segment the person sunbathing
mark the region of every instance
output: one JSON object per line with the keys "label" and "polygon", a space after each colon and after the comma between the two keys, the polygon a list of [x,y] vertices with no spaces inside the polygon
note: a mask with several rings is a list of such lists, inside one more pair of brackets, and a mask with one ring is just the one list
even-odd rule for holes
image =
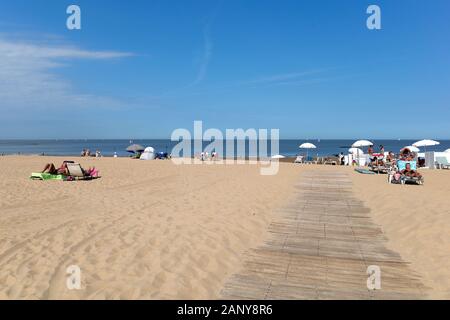
{"label": "person sunbathing", "polygon": [[66,162],[63,162],[59,168],[57,170],[53,163],[47,163],[42,172],[43,173],[47,173],[56,175],[60,174],[64,175],[68,175],[69,174]]}
{"label": "person sunbathing", "polygon": [[390,163],[393,163],[395,160],[395,155],[391,152],[389,152],[386,158],[386,161]]}
{"label": "person sunbathing", "polygon": [[405,170],[404,168],[400,173],[408,177],[415,177],[420,178],[421,176],[421,174],[420,173],[416,171],[411,169],[411,166],[408,162],[405,166]]}

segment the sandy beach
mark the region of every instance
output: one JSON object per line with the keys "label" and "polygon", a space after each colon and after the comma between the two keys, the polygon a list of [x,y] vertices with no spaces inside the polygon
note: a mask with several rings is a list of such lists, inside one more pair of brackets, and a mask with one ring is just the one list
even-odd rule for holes
{"label": "sandy beach", "polygon": [[405,260],[411,262],[411,267],[420,274],[425,285],[432,289],[428,293],[432,299],[450,299],[450,183],[450,170],[420,170],[426,179],[424,186],[409,185],[401,186],[386,183],[386,175],[363,175],[356,173],[352,173],[355,194],[370,207],[375,222],[381,225],[389,240],[388,244],[394,250],[400,253]]}
{"label": "sandy beach", "polygon": [[[217,298],[223,282],[231,272],[239,266],[243,252],[261,241],[273,210],[288,200],[293,183],[298,180],[299,168],[292,165],[283,165],[277,176],[260,176],[258,165],[190,165],[176,166],[170,161],[141,161],[124,158],[78,159],[84,167],[97,166],[103,178],[93,181],[62,182],[54,181],[32,181],[27,178],[31,172],[39,171],[47,162],[60,163],[64,158],[30,157],[8,157],[0,157],[0,298],[7,299],[197,299]],[[66,268],[70,265],[77,265],[81,268],[83,289],[70,291],[66,287]]]}
{"label": "sandy beach", "polygon": [[[450,298],[450,241],[449,186],[450,171],[423,171],[427,183],[423,186],[387,185],[385,175],[361,175],[353,172],[351,167],[280,164],[280,172],[274,176],[261,176],[257,165],[175,165],[170,161],[140,161],[123,158],[77,159],[84,167],[97,166],[103,178],[93,181],[60,182],[56,181],[32,181],[27,178],[31,172],[39,171],[47,162],[59,163],[65,158],[29,156],[7,156],[0,159],[0,299],[217,299],[225,280],[240,268],[245,252],[261,243],[267,235],[267,228],[277,209],[289,203],[294,186],[300,179],[300,174],[308,170],[332,170],[348,173],[354,184],[354,192],[370,209],[375,222],[380,225],[388,238],[390,247],[411,263],[411,268],[420,274],[431,298]],[[82,273],[82,290],[68,290],[66,286],[66,267],[78,264]]]}

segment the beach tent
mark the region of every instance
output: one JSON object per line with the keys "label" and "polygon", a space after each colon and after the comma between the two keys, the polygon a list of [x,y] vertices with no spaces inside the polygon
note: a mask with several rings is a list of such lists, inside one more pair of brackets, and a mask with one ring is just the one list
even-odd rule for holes
{"label": "beach tent", "polygon": [[147,147],[141,155],[140,158],[142,160],[151,160],[155,159],[155,149],[152,147]]}
{"label": "beach tent", "polygon": [[308,162],[308,150],[311,149],[316,149],[316,146],[314,144],[310,143],[304,143],[299,146],[300,149],[307,149],[306,159]]}

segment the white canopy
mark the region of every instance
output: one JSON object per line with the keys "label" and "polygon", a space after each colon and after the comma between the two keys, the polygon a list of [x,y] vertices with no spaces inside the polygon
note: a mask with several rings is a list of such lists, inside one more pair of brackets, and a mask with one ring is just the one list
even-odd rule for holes
{"label": "white canopy", "polygon": [[155,149],[152,147],[146,147],[140,157],[141,160],[153,160],[155,157]]}
{"label": "white canopy", "polygon": [[419,148],[418,148],[414,146],[406,146],[402,149],[407,149],[411,151],[412,152],[418,153],[420,151]]}
{"label": "white canopy", "polygon": [[317,147],[314,144],[310,143],[304,143],[300,145],[299,148],[306,149],[314,149]]}
{"label": "white canopy", "polygon": [[434,140],[430,140],[426,139],[425,140],[421,140],[414,143],[413,142],[413,146],[417,147],[421,147],[432,146],[438,145],[441,143],[439,142]]}
{"label": "white canopy", "polygon": [[282,155],[281,155],[275,155],[270,158],[275,159],[281,159],[286,157]]}
{"label": "white canopy", "polygon": [[359,140],[355,142],[352,145],[353,148],[357,148],[362,147],[371,146],[375,145],[370,141],[366,140]]}
{"label": "white canopy", "polygon": [[348,152],[352,154],[364,154],[363,150],[358,148],[353,148],[355,147],[348,149]]}

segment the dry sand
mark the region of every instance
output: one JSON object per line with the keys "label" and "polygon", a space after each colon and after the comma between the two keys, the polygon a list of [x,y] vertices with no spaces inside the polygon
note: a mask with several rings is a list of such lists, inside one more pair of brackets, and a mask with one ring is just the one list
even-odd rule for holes
{"label": "dry sand", "polygon": [[430,288],[429,293],[432,299],[450,299],[450,170],[425,170],[420,170],[425,179],[425,186],[387,184],[387,175],[364,175],[353,172],[354,189],[357,196],[367,204],[371,209],[375,222],[382,226],[389,240],[388,244],[390,248],[400,253],[405,260],[411,262],[411,267],[420,274],[425,285]]}
{"label": "dry sand", "polygon": [[[389,240],[389,246],[402,255],[421,276],[423,281],[430,289],[431,298],[450,298],[450,171],[423,171],[426,181],[424,186],[387,185],[385,175],[363,175],[355,173],[348,167],[305,166],[283,163],[277,176],[260,176],[258,165],[190,165],[176,166],[170,161],[141,161],[126,159],[77,159],[86,167],[94,165],[99,168],[103,177],[98,180],[86,182],[31,181],[27,178],[32,171],[39,171],[46,162],[60,163],[63,158],[0,156],[0,299],[135,299],[214,299],[219,297],[220,290],[225,280],[240,268],[245,251],[260,244],[266,235],[266,229],[273,216],[272,211],[290,201],[292,188],[304,170],[344,170],[352,176],[356,195],[370,207],[375,221],[382,226]],[[70,265],[79,265],[82,272],[82,290],[68,290],[66,286],[66,268]]]}
{"label": "dry sand", "polygon": [[[29,174],[40,170],[48,162],[61,163],[62,158],[0,156],[0,299],[78,299],[82,298],[105,299],[146,299],[211,299],[218,298],[223,283],[231,273],[239,267],[244,251],[262,241],[273,210],[287,201],[294,183],[299,179],[300,169],[292,164],[282,164],[278,176],[261,176],[257,165],[175,165],[170,161],[142,161],[123,158],[78,159],[83,167],[96,166],[103,177],[94,181],[63,182],[59,181],[32,181],[28,179]],[[82,290],[67,290],[66,285],[66,268],[70,265],[79,265],[82,273]]]}

